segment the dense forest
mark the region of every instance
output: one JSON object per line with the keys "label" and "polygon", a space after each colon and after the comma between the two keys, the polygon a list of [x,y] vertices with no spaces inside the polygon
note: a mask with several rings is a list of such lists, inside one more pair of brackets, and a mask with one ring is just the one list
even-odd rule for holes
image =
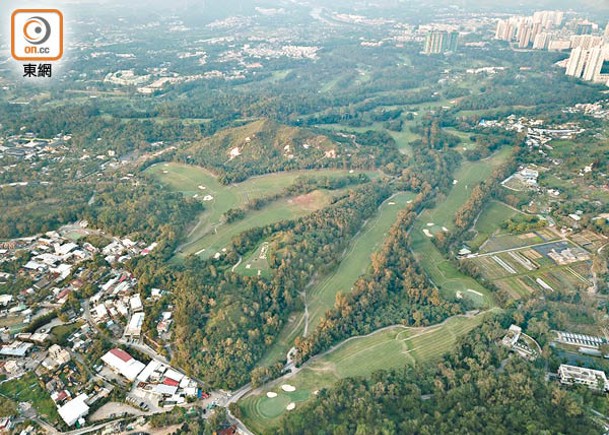
{"label": "dense forest", "polygon": [[[267,348],[271,345],[288,316],[299,304],[298,293],[317,274],[324,274],[336,267],[341,254],[366,219],[373,215],[379,206],[390,194],[390,188],[377,183],[370,183],[354,189],[327,208],[295,221],[285,222],[249,231],[233,239],[234,255],[249,252],[265,240],[270,241],[269,260],[273,277],[269,280],[262,277],[245,277],[232,272],[211,261],[206,262],[193,258],[174,284],[176,329],[174,333],[176,346],[175,362],[193,374],[204,378],[213,386],[234,388],[248,381],[250,372]],[[236,257],[228,257],[224,264],[228,265]]]}

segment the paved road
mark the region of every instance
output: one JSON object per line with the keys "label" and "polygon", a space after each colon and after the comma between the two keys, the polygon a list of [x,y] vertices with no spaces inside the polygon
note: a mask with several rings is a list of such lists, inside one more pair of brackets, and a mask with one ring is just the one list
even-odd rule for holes
{"label": "paved road", "polygon": [[478,258],[492,256],[500,254],[505,253],[513,252],[531,248],[543,246],[563,242],[570,242],[568,239],[565,238],[561,239],[552,241],[529,245],[520,247],[513,248],[492,252],[481,254],[473,254],[470,258]]}
{"label": "paved road", "polygon": [[253,435],[253,433],[246,427],[244,423],[232,414],[229,408],[229,404],[235,403],[251,391],[253,390],[251,384],[247,384],[238,390],[230,393],[227,401],[224,405],[227,410],[227,415],[230,423],[237,425],[237,428],[243,433],[249,435]]}

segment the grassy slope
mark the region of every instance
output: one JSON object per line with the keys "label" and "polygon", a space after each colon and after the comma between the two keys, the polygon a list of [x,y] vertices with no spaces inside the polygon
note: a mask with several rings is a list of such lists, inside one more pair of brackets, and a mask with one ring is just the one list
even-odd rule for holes
{"label": "grassy slope", "polygon": [[[456,175],[457,183],[445,199],[440,201],[435,208],[424,211],[417,220],[413,228],[411,239],[411,246],[417,259],[428,275],[445,296],[451,299],[455,297],[457,291],[462,292],[463,296],[469,297],[481,306],[492,305],[492,298],[489,292],[475,280],[459,272],[455,266],[449,262],[422,231],[426,229],[434,235],[443,230],[443,226],[449,230],[454,228],[453,218],[457,210],[466,202],[470,195],[473,187],[489,177],[494,168],[502,164],[508,156],[510,151],[507,147],[489,158],[478,162],[464,162]],[[470,289],[485,295],[481,297],[475,293],[467,291]]]}
{"label": "grassy slope", "polygon": [[394,224],[398,214],[409,201],[413,200],[415,195],[411,193],[401,193],[386,201],[381,207],[379,213],[366,224],[353,242],[336,271],[312,288],[307,294],[308,298],[310,322],[310,328],[314,328],[325,312],[333,307],[336,297],[339,292],[345,293],[349,292],[356,280],[367,271],[370,265],[370,255],[380,249],[390,228]]}
{"label": "grassy slope", "polygon": [[474,229],[476,232],[476,236],[467,244],[475,250],[479,248],[488,238],[499,230],[500,225],[518,213],[518,212],[505,204],[497,201],[488,202],[480,215]]}
{"label": "grassy slope", "polygon": [[208,258],[228,246],[232,238],[250,229],[267,225],[286,220],[298,218],[320,209],[329,204],[332,197],[331,193],[317,190],[307,196],[313,199],[309,204],[303,206],[291,200],[282,199],[274,202],[260,210],[253,211],[248,213],[245,218],[229,224],[223,224],[219,226],[215,232],[209,233],[188,246],[181,255],[186,255],[194,253],[204,258]]}
{"label": "grassy slope", "polygon": [[[443,324],[425,328],[416,328],[396,327],[378,332],[369,336],[355,338],[344,343],[330,352],[310,362],[296,375],[290,379],[273,384],[265,388],[258,394],[247,397],[239,402],[246,425],[255,432],[270,431],[286,411],[286,406],[291,402],[298,404],[313,398],[317,390],[330,387],[340,379],[353,376],[367,376],[378,370],[395,368],[435,361],[455,346],[457,338],[466,334],[482,322],[484,313],[474,317],[454,317]],[[284,382],[296,387],[296,392],[285,393],[281,388]],[[268,391],[277,393],[278,397],[269,399],[266,395]]]}
{"label": "grassy slope", "polygon": [[[158,164],[148,168],[147,172],[169,186],[172,190],[180,192],[189,197],[196,195],[201,199],[206,195],[210,195],[215,199],[204,203],[206,209],[199,217],[199,221],[190,233],[180,256],[192,254],[206,248],[205,244],[209,242],[201,240],[207,236],[220,225],[223,214],[230,209],[242,206],[250,200],[277,193],[293,183],[299,176],[342,176],[347,175],[348,171],[334,170],[296,171],[273,174],[252,178],[242,183],[231,185],[222,185],[212,173],[204,168],[171,162]],[[274,210],[266,211],[259,225],[264,225],[264,218],[269,223],[294,216],[284,211],[277,213],[277,204],[271,204]],[[365,172],[373,178],[377,173]],[[242,221],[240,227],[247,229]],[[263,209],[255,213],[263,212],[267,209]],[[278,219],[271,219],[275,214]],[[200,190],[199,186],[206,187]]]}

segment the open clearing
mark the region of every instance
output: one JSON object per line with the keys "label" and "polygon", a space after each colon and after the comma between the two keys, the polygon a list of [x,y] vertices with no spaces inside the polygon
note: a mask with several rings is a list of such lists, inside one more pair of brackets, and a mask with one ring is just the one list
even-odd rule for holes
{"label": "open clearing", "polygon": [[[325,205],[325,199],[320,195],[314,197],[310,204],[288,204],[278,201],[261,210],[247,214],[245,219],[234,223],[232,229],[226,230],[229,225],[222,225],[222,217],[228,210],[242,206],[251,200],[278,193],[295,182],[298,177],[305,176],[317,177],[326,176],[346,176],[349,172],[345,170],[325,170],[284,172],[251,178],[241,183],[229,185],[222,185],[211,172],[201,167],[172,162],[155,164],[145,171],[152,175],[175,191],[181,192],[188,197],[196,197],[204,202],[205,210],[199,217],[198,222],[194,223],[186,242],[181,248],[178,257],[199,253],[208,256],[215,253],[214,249],[225,247],[232,237],[250,228],[301,216],[308,213],[316,207]],[[365,172],[372,177],[378,176],[376,172]],[[218,236],[218,240],[208,240],[212,236]]]}
{"label": "open clearing", "polygon": [[[352,241],[339,266],[330,274],[317,283],[307,291],[307,301],[309,312],[309,331],[315,328],[326,311],[334,306],[336,296],[339,292],[348,293],[358,278],[367,271],[371,263],[371,255],[381,248],[387,233],[395,222],[399,212],[405,208],[406,204],[416,196],[412,193],[402,192],[388,199],[381,205],[377,214],[366,223]],[[294,339],[303,333],[305,321],[300,313],[298,319],[287,324],[278,338],[262,360],[260,365],[268,365],[283,359],[293,344]],[[260,264],[260,257],[255,254],[253,258],[249,258],[246,265],[241,264],[238,269],[255,264]],[[249,268],[250,274],[255,273]]]}
{"label": "open clearing", "polygon": [[480,215],[474,227],[475,237],[466,244],[475,252],[492,235],[500,232],[500,225],[502,224],[514,216],[521,213],[505,204],[497,201],[489,201],[486,205]]}
{"label": "open clearing", "polygon": [[60,419],[56,406],[47,391],[40,386],[38,377],[33,372],[29,372],[20,378],[8,381],[4,383],[0,384],[0,393],[17,403],[22,402],[28,402],[35,408],[42,418],[52,423],[57,423]]}
{"label": "open clearing", "polygon": [[[476,162],[464,162],[455,177],[457,182],[445,199],[440,201],[436,208],[425,210],[414,223],[411,239],[411,246],[417,260],[432,281],[440,290],[445,297],[452,299],[456,297],[457,293],[470,299],[479,306],[493,306],[491,293],[475,280],[460,272],[434,245],[431,238],[426,235],[424,229],[433,235],[454,229],[454,224],[453,220],[456,212],[469,198],[472,188],[489,177],[494,169],[503,163],[510,153],[510,148],[505,148],[495,154],[491,158]],[[476,293],[467,291],[471,289],[483,295],[482,297]]]}
{"label": "open clearing", "polygon": [[[442,324],[425,328],[410,328],[399,326],[391,327],[365,337],[357,337],[346,341],[329,352],[309,361],[300,372],[288,379],[279,380],[243,399],[239,403],[246,425],[258,433],[271,430],[285,412],[288,403],[295,403],[297,408],[315,396],[315,392],[321,389],[330,387],[340,379],[355,376],[368,376],[374,372],[383,369],[392,369],[434,361],[438,359],[445,353],[453,349],[458,338],[468,333],[481,323],[486,314],[482,313],[472,317],[453,317]],[[295,392],[284,392],[280,386],[287,383],[295,387]],[[267,397],[267,392],[274,392],[278,396],[271,398]]]}

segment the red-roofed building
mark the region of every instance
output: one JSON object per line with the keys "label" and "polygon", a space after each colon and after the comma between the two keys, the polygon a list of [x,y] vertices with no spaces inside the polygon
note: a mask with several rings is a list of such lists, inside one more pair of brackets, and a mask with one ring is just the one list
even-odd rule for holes
{"label": "red-roofed building", "polygon": [[170,386],[178,386],[179,384],[179,382],[175,380],[169,378],[165,378],[163,382],[163,384]]}
{"label": "red-roofed building", "polygon": [[110,353],[120,359],[124,362],[128,362],[132,359],[134,359],[129,354],[121,349],[117,348],[110,350]]}
{"label": "red-roofed building", "polygon": [[237,429],[236,425],[233,425],[229,427],[216,432],[217,435],[233,435],[237,433]]}
{"label": "red-roofed building", "polygon": [[68,288],[66,288],[57,295],[56,300],[60,301],[68,296],[71,290]]}
{"label": "red-roofed building", "polygon": [[134,358],[126,352],[118,348],[114,348],[102,356],[102,361],[110,367],[114,371],[120,374],[129,380],[134,381],[140,372],[145,368],[144,364]]}

